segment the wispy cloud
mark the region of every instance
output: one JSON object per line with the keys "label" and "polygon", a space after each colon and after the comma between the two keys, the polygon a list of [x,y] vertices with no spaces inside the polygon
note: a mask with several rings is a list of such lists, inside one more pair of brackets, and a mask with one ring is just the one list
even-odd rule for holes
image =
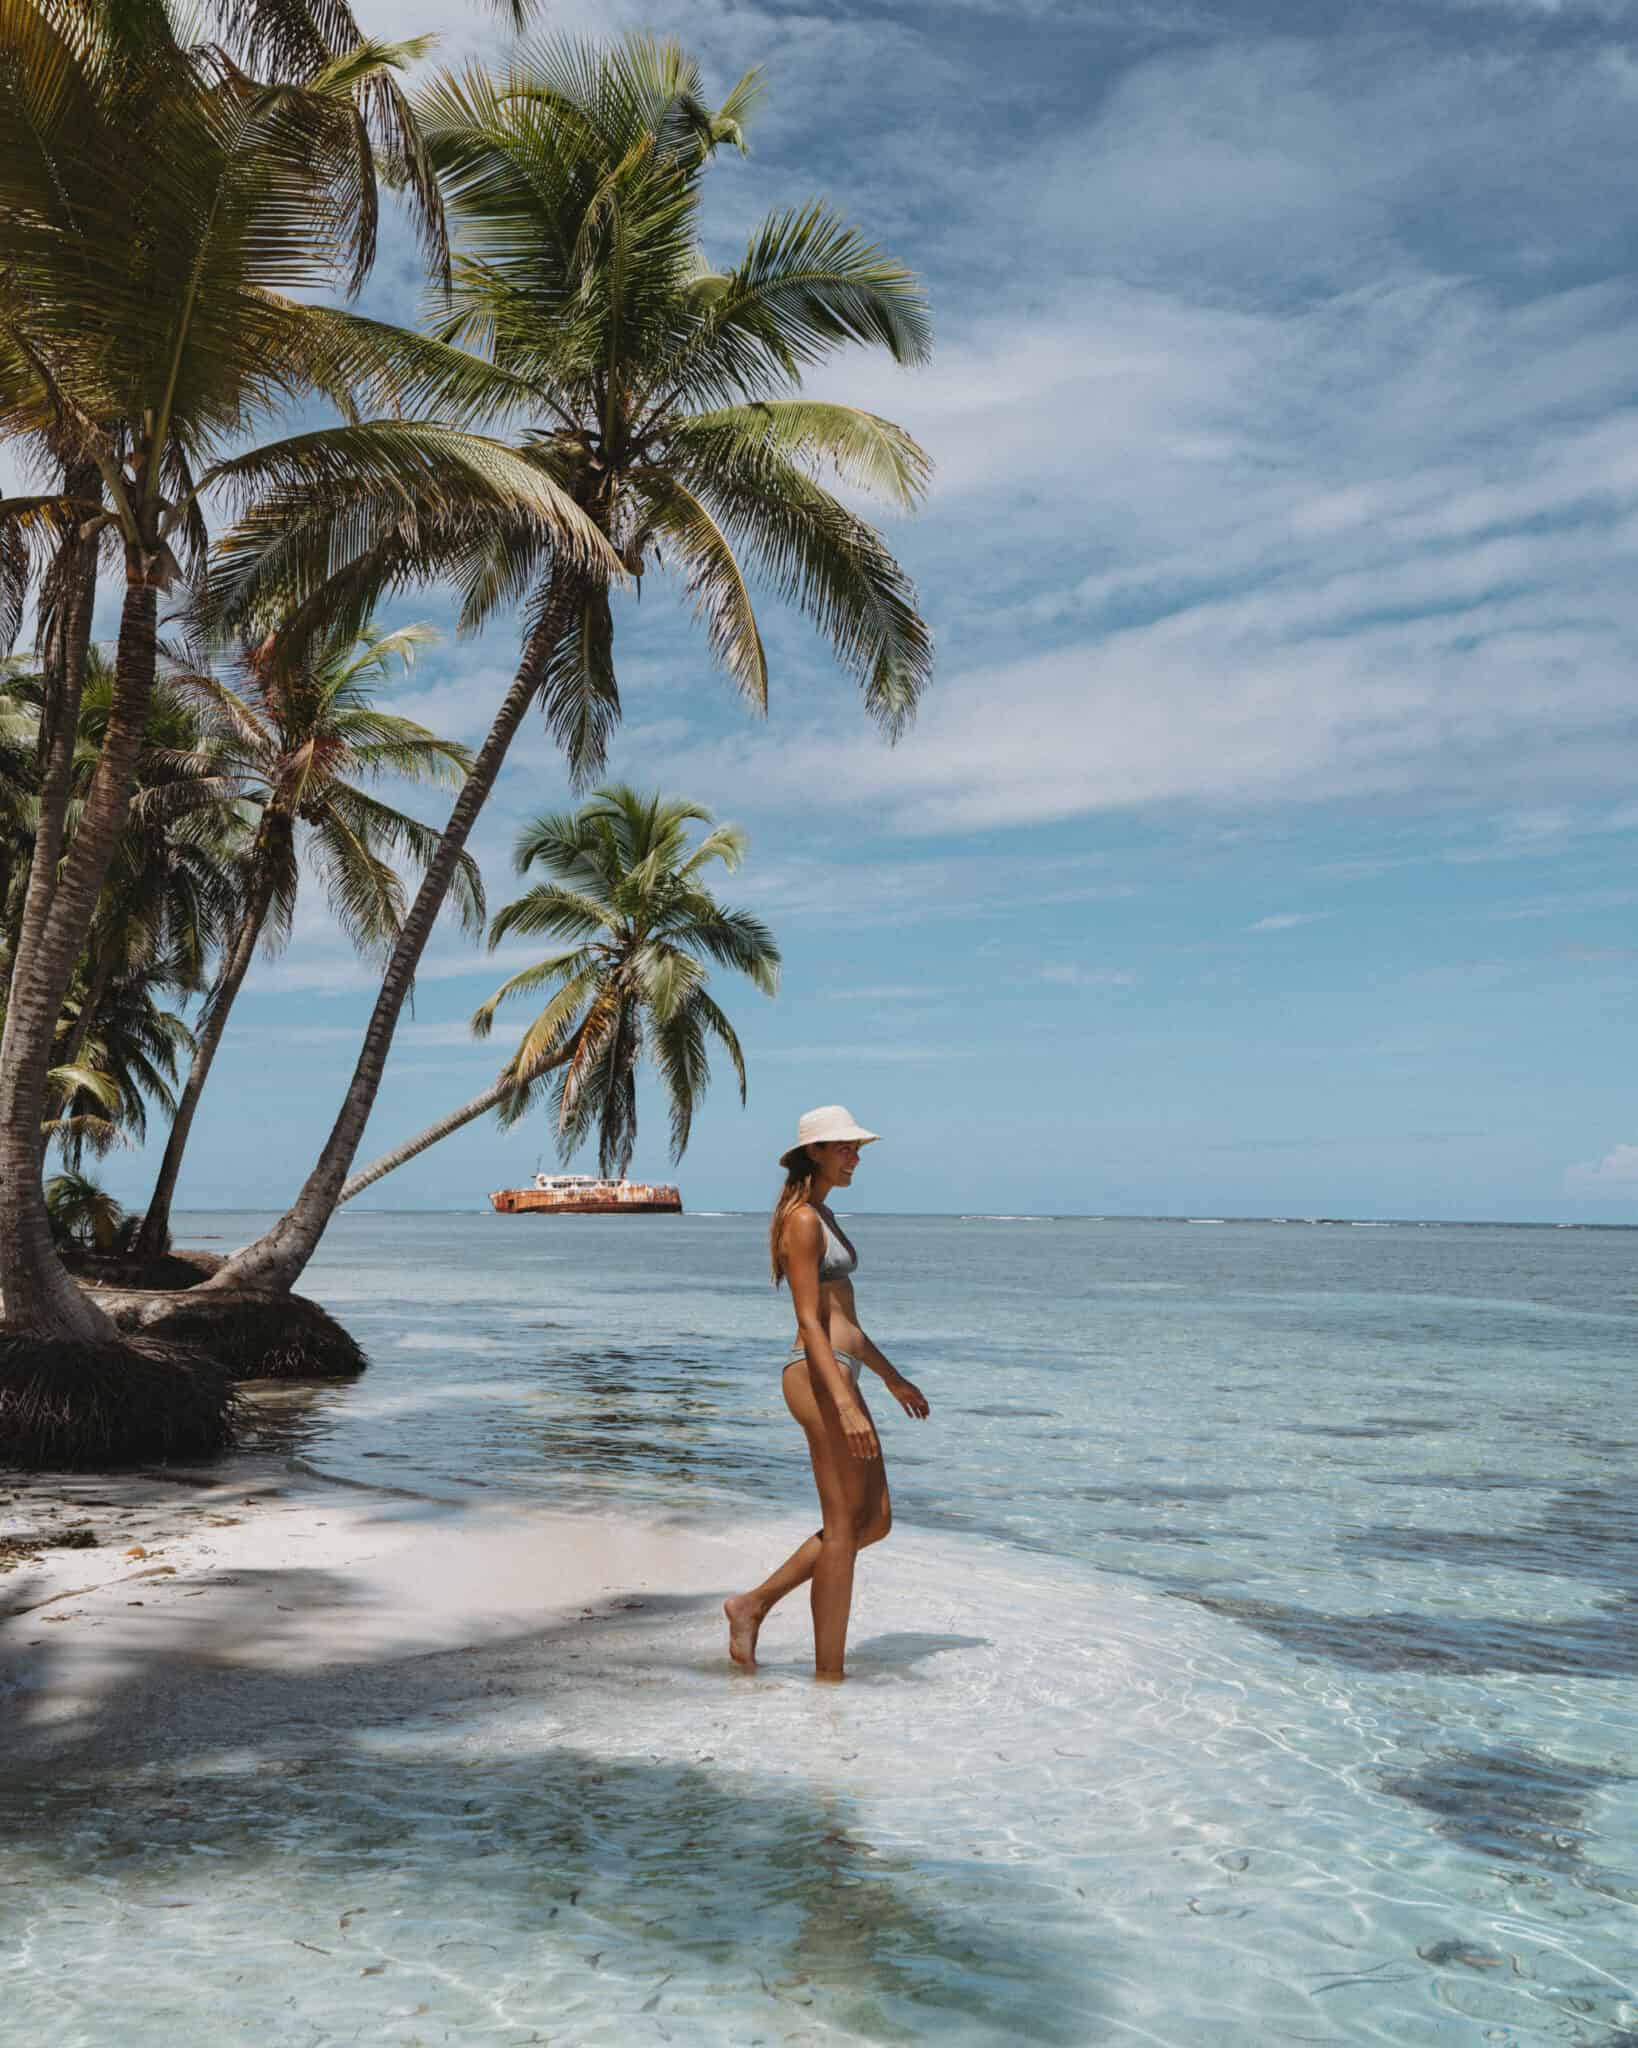
{"label": "wispy cloud", "polygon": [[[443,1022],[401,1022],[394,1035],[394,1048],[469,1047],[476,1043],[465,1019]],[[305,1045],[356,1042],[361,1034],[355,1025],[335,1026],[299,1026],[278,1034],[286,1042]],[[504,1036],[488,1048],[490,1060],[498,1069],[506,1058],[508,1044]]]}
{"label": "wispy cloud", "polygon": [[941,989],[908,985],[880,985],[855,988],[822,990],[823,999],[838,1001],[880,1001],[893,1002],[911,1000],[922,1000],[942,993]]}
{"label": "wispy cloud", "polygon": [[[257,965],[254,985],[259,993],[341,995],[379,989],[382,966],[321,941],[311,942],[269,963]],[[422,961],[416,975],[417,985],[480,977],[493,985],[542,957],[546,946],[534,948],[522,944],[502,947],[489,954],[478,949],[432,951]]]}
{"label": "wispy cloud", "polygon": [[1490,914],[1497,921],[1510,922],[1557,918],[1615,909],[1623,909],[1638,903],[1638,889],[1602,887],[1583,891],[1567,891],[1542,896],[1529,903],[1498,908]]}
{"label": "wispy cloud", "polygon": [[1133,986],[1137,979],[1135,974],[1126,969],[1090,967],[1076,964],[1053,964],[1041,968],[1041,979],[1050,983],[1079,988]]}
{"label": "wispy cloud", "polygon": [[764,1048],[757,1056],[763,1060],[794,1063],[827,1063],[838,1066],[858,1062],[869,1063],[922,1064],[977,1057],[978,1048],[938,1045],[859,1044],[835,1044]]}
{"label": "wispy cloud", "polygon": [[1325,920],[1333,914],[1329,912],[1283,912],[1268,915],[1249,925],[1246,929],[1252,932],[1271,932],[1288,930]]}
{"label": "wispy cloud", "polygon": [[[836,859],[799,855],[756,863],[735,876],[735,895],[769,918],[804,917],[843,919],[851,926],[895,925],[944,918],[974,919],[1008,913],[1022,907],[1127,899],[1137,892],[1132,882],[1108,878],[1108,859],[1098,854],[1051,858],[1015,852],[1006,854],[954,854],[940,858]],[[698,752],[673,763],[672,780],[698,788],[710,777],[699,774]]]}

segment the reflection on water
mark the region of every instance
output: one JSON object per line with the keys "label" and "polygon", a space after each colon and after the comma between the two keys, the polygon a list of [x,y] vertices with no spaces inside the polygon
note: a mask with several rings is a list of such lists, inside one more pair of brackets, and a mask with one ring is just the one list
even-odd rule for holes
{"label": "reflection on water", "polygon": [[[1637,2026],[1627,1902],[1638,1857],[1638,1759],[1628,1695],[1638,1670],[1638,1452],[1629,1419],[1637,1321],[1628,1234],[1507,1230],[1315,1230],[858,1218],[860,1299],[874,1334],[935,1401],[933,1422],[913,1427],[878,1396],[900,1528],[972,1538],[1003,1572],[1040,1560],[1156,1593],[1149,1658],[1171,1628],[1227,1629],[1239,1677],[1279,1698],[1255,1730],[1330,1789],[1310,1814],[1283,1796],[1269,1808],[1278,1851],[1360,1898],[1362,1956],[1390,1896],[1406,1911],[1384,1960],[1376,2019],[1355,2034],[1333,1989],[1243,2038],[1564,2041],[1608,2048]],[[519,1494],[562,1508],[681,1512],[703,1523],[807,1506],[812,1478],[777,1383],[791,1312],[761,1284],[761,1218],[583,1219],[574,1232],[522,1231],[489,1218],[354,1216],[332,1230],[309,1284],[371,1350],[373,1370],[354,1387],[280,1391],[263,1405],[263,1441],[332,1473],[451,1498]],[[802,1906],[763,1850],[751,1862],[789,1926],[778,1999],[854,1984],[858,2036],[929,2038],[911,2009],[949,1992],[939,2026],[998,2027],[1016,1967],[1053,1973],[1015,1934],[1029,1922],[1028,1886],[986,1901],[1008,1926],[988,1948],[914,1846],[889,1851],[841,1807],[823,1895]],[[1586,1979],[1533,1962],[1501,1926],[1540,1928],[1545,1953],[1573,1925]],[[1101,2039],[1094,2011],[1051,1991],[1036,2039]],[[1004,1775],[998,1744],[950,1796],[987,1812]],[[768,1830],[812,1862],[818,1808],[799,1802]],[[1055,1618],[1019,1595],[1011,1627],[1050,1636]],[[1079,1835],[1102,1848],[1099,1811],[1088,1808]]]}
{"label": "reflection on water", "polygon": [[[50,1896],[67,1883],[86,1889],[76,1934],[75,2015],[114,2039],[139,1971],[145,2000],[158,1982],[190,2000],[231,1970],[237,2003],[283,2014],[282,2040],[304,2025],[326,2039],[435,2005],[441,2038],[484,2038],[502,2017],[514,2038],[591,2040],[591,2029],[652,2014],[687,2038],[727,1997],[777,2039],[814,2017],[860,2040],[1013,2042],[1022,2006],[1035,2041],[1082,2043],[1096,2031],[1093,1959],[1031,1933],[1041,1920],[1027,1873],[998,1864],[943,1877],[872,1841],[846,1792],[730,1771],[638,1762],[554,1746],[517,1761],[471,1763],[424,1753],[344,1760],[272,1757],[232,1774],[178,1771],[118,1791],[92,1778],[63,1794],[6,1802],[15,1882]],[[48,2042],[64,1999],[40,1969],[9,2016],[21,2039]],[[219,1928],[261,1924],[263,1942],[227,1957],[212,1948]],[[24,1930],[42,1963],[56,1945],[48,1928]],[[146,1923],[140,1952],[120,1936],[132,1916]],[[513,1964],[496,1985],[492,1962],[504,1953]]]}

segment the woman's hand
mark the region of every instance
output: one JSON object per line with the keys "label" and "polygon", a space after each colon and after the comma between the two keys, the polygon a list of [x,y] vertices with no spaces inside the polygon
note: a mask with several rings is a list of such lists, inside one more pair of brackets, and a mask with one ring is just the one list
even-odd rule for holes
{"label": "woman's hand", "polygon": [[850,1404],[839,1409],[839,1418],[852,1457],[869,1462],[880,1457],[880,1446],[871,1422],[863,1409]]}
{"label": "woman's hand", "polygon": [[894,1372],[886,1382],[889,1391],[908,1415],[918,1419],[926,1419],[930,1413],[930,1404],[918,1387],[901,1374]]}

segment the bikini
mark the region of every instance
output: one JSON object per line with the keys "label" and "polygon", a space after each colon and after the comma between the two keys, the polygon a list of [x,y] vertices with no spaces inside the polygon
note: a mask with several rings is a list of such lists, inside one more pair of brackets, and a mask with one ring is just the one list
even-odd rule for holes
{"label": "bikini", "polygon": [[[824,1234],[824,1246],[819,1265],[820,1285],[850,1277],[858,1265],[858,1256],[851,1244],[831,1223],[826,1214],[815,1206]],[[857,1387],[865,1362],[853,1354],[833,1346],[834,1355]],[[806,1361],[805,1346],[798,1334],[785,1366]]]}

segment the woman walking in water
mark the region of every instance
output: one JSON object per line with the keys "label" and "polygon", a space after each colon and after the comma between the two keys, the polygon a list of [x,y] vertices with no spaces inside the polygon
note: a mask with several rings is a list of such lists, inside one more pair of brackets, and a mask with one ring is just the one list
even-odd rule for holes
{"label": "woman walking in water", "polygon": [[760,1624],[777,1601],[811,1579],[816,1677],[841,1682],[857,1550],[883,1540],[891,1525],[890,1503],[879,1441],[858,1384],[861,1368],[876,1372],[908,1415],[925,1419],[931,1407],[918,1388],[896,1371],[859,1324],[852,1279],[859,1257],[827,1205],[832,1190],[850,1186],[864,1145],[877,1141],[840,1106],[807,1111],[800,1119],[797,1144],[780,1157],[787,1176],[773,1213],[769,1236],[774,1285],[788,1280],[797,1322],[796,1337],[782,1376],[785,1402],[806,1434],[824,1525],[758,1587],[725,1601],[731,1658],[744,1669],[753,1669]]}

